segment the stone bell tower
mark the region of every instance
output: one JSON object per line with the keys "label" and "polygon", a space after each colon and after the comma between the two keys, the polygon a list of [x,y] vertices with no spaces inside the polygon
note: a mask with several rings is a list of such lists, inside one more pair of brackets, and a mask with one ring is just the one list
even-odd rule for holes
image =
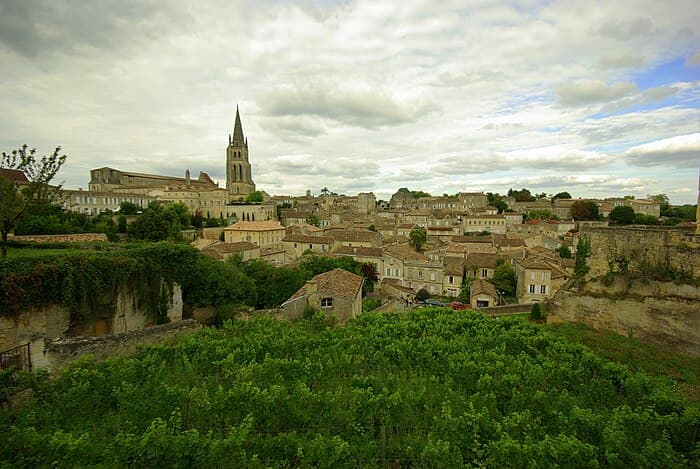
{"label": "stone bell tower", "polygon": [[255,191],[255,184],[252,179],[251,168],[249,161],[248,145],[247,140],[244,136],[241,123],[238,107],[237,106],[233,135],[229,134],[229,140],[226,155],[226,169],[227,181],[226,186],[228,193],[228,201],[232,202],[245,200],[246,196]]}

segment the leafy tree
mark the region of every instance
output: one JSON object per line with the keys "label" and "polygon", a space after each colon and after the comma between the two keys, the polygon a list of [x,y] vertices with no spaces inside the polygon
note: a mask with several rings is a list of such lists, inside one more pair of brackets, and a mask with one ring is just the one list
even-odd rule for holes
{"label": "leafy tree", "polygon": [[654,195],[650,194],[647,196],[649,199],[659,203],[660,205],[660,213],[663,215],[670,207],[670,201],[668,197],[664,192],[660,194],[656,194]]}
{"label": "leafy tree", "polygon": [[524,188],[520,190],[514,190],[511,188],[508,192],[508,196],[515,198],[516,201],[520,202],[524,202],[535,201],[536,199],[528,189]]}
{"label": "leafy tree", "polygon": [[318,227],[320,226],[320,220],[318,216],[314,214],[310,214],[306,219],[306,223]]}
{"label": "leafy tree", "polygon": [[327,187],[323,187],[320,192],[321,192],[322,195],[328,195],[329,193],[329,189]]}
{"label": "leafy tree", "polygon": [[185,228],[191,226],[191,219],[188,208],[182,202],[174,203],[169,203],[165,205],[159,202],[152,202],[137,219],[128,226],[127,231],[133,238],[154,241],[170,239],[176,240],[180,239],[180,231]]}
{"label": "leafy tree", "polygon": [[61,148],[57,146],[52,154],[36,159],[36,149],[28,150],[28,145],[23,145],[20,149],[14,150],[9,154],[3,152],[0,161],[0,170],[18,171],[24,174],[30,183],[21,189],[15,180],[10,179],[9,172],[0,171],[0,234],[2,242],[2,257],[7,257],[6,245],[8,236],[30,205],[43,206],[51,206],[51,195],[59,187],[50,187],[49,184],[65,162],[67,156],[60,154]]}
{"label": "leafy tree", "polygon": [[572,253],[568,246],[562,246],[556,249],[556,250],[559,254],[560,258],[564,258],[571,259],[572,257]]}
{"label": "leafy tree", "polygon": [[415,298],[420,301],[425,301],[425,300],[430,298],[431,296],[427,289],[423,288],[420,288],[416,294]]}
{"label": "leafy tree", "polygon": [[375,225],[374,224],[370,224],[368,228],[371,231],[376,232],[377,230]]}
{"label": "leafy tree", "polygon": [[121,233],[126,233],[127,231],[127,220],[125,215],[121,214],[118,218],[118,232]]}
{"label": "leafy tree", "polygon": [[647,215],[639,213],[636,213],[634,219],[634,223],[640,225],[656,225],[658,222],[658,218],[652,215]]}
{"label": "leafy tree", "polygon": [[622,225],[629,225],[635,222],[635,213],[632,207],[628,206],[618,206],[613,208],[609,215],[609,219],[613,224]]}
{"label": "leafy tree", "polygon": [[578,200],[572,204],[571,211],[572,218],[576,220],[599,220],[599,210],[597,205],[595,202],[582,200]]}
{"label": "leafy tree", "polygon": [[561,219],[550,210],[546,209],[537,209],[533,210],[527,211],[526,218],[530,220],[557,220]]}
{"label": "leafy tree", "polygon": [[669,209],[660,214],[666,217],[672,217],[679,218],[685,221],[696,221],[696,205],[685,204],[687,205],[669,207]]}
{"label": "leafy tree", "polygon": [[543,319],[542,316],[541,307],[539,303],[534,303],[531,309],[530,314],[530,319],[534,321],[540,321]]}
{"label": "leafy tree", "polygon": [[488,205],[494,206],[498,209],[498,213],[502,213],[507,210],[508,210],[508,206],[504,200],[503,202],[503,196],[497,193],[488,192],[486,195],[487,197],[487,201]]}
{"label": "leafy tree", "polygon": [[590,269],[587,264],[587,260],[591,253],[591,249],[590,238],[584,235],[579,237],[577,244],[575,260],[575,272],[576,276],[582,278],[588,273]]}
{"label": "leafy tree", "polygon": [[137,204],[127,201],[125,201],[120,204],[120,207],[119,212],[124,215],[136,215],[140,209],[140,208]]}
{"label": "leafy tree", "polygon": [[264,201],[263,193],[259,191],[254,191],[247,195],[245,199],[246,204],[247,203],[260,203]]}
{"label": "leafy tree", "polygon": [[374,287],[376,283],[379,279],[377,271],[373,264],[365,263],[361,263],[359,269],[361,274],[365,280],[363,286],[363,293],[367,294],[366,293],[374,291]]}
{"label": "leafy tree", "polygon": [[426,243],[427,236],[425,228],[419,227],[414,227],[409,234],[410,244],[414,247],[417,252],[420,252],[422,247]]}
{"label": "leafy tree", "polygon": [[515,296],[517,279],[514,267],[508,262],[503,259],[498,259],[496,263],[496,267],[494,271],[492,282],[496,288],[496,289],[504,291],[506,296]]}
{"label": "leafy tree", "polygon": [[463,281],[460,292],[458,296],[459,301],[465,304],[469,304],[471,300],[470,290],[473,282],[474,278],[466,275],[466,267],[463,271]]}
{"label": "leafy tree", "polygon": [[554,199],[570,199],[573,197],[567,192],[559,192],[561,193],[557,193],[553,198]]}

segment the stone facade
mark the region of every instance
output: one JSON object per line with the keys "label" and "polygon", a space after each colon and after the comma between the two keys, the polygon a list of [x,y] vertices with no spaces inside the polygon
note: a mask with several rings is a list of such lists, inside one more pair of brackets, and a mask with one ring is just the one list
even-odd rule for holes
{"label": "stone facade", "polygon": [[237,107],[233,134],[229,136],[229,141],[226,153],[226,169],[227,179],[226,188],[228,192],[229,201],[244,201],[247,195],[255,191],[255,184],[252,179],[252,174],[249,156],[248,142],[243,133],[239,112]]}
{"label": "stone facade", "polygon": [[587,282],[577,291],[562,289],[550,300],[547,319],[548,323],[563,322],[581,322],[598,329],[608,329],[620,334],[663,345],[677,348],[686,353],[700,356],[700,288],[696,286],[669,282],[637,281],[619,277],[610,285],[605,285],[595,282]]}

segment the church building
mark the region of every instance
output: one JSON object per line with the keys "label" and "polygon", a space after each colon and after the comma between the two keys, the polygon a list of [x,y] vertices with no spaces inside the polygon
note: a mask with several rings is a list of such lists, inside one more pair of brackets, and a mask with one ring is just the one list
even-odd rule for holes
{"label": "church building", "polygon": [[249,161],[249,155],[248,142],[243,133],[238,107],[237,106],[233,135],[229,134],[229,141],[226,153],[227,157],[226,162],[227,179],[226,188],[228,192],[228,202],[234,202],[244,201],[247,195],[255,191],[255,184],[252,179],[251,168]]}

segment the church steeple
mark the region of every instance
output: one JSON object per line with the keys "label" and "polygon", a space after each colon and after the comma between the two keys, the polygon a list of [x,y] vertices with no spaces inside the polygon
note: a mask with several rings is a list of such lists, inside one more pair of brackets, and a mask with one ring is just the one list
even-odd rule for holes
{"label": "church steeple", "polygon": [[239,110],[237,105],[236,111],[236,115],[233,135],[232,140],[243,143],[244,141],[244,137],[240,117]]}

